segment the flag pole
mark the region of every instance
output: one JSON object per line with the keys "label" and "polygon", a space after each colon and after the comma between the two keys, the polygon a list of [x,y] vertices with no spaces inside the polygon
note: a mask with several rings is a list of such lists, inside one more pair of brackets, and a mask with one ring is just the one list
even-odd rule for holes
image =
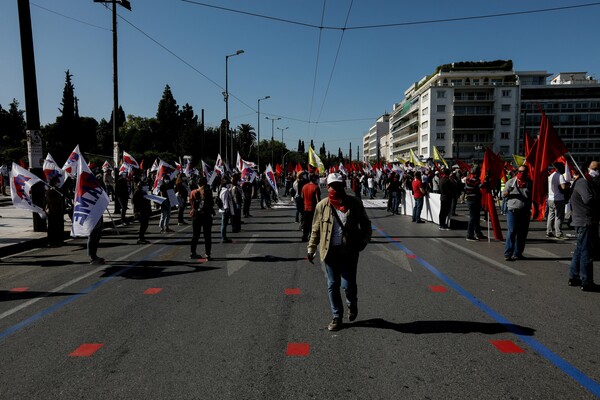
{"label": "flag pole", "polygon": [[567,154],[573,163],[573,164],[579,172],[582,177],[585,176],[583,172],[582,171],[579,166],[574,159],[571,153],[569,151]]}
{"label": "flag pole", "polygon": [[108,213],[114,228],[119,236],[120,236],[120,233],[117,227],[116,226],[115,222],[109,209],[107,208],[106,210]]}

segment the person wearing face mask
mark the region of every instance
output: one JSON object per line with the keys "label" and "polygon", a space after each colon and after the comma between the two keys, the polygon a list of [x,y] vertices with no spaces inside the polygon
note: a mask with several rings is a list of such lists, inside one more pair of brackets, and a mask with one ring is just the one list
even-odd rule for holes
{"label": "person wearing face mask", "polygon": [[346,194],[342,176],[336,172],[327,176],[328,196],[320,201],[315,208],[313,222],[307,250],[308,254],[307,258],[312,264],[318,247],[321,260],[325,267],[327,276],[329,301],[333,318],[328,327],[328,331],[338,331],[342,326],[344,307],[340,292],[340,286],[344,288],[350,321],[354,321],[358,315],[357,300],[357,284],[356,280],[359,252],[363,250],[371,239],[372,231],[371,223],[360,199]]}
{"label": "person wearing face mask", "polygon": [[[570,267],[568,285],[571,286],[580,286],[582,291],[595,291],[596,287],[593,278],[593,251],[594,231],[597,235],[598,227],[598,201],[593,191],[591,182],[577,170],[574,175],[574,181],[572,185],[572,194],[570,200],[572,211],[572,221],[571,225],[576,229],[577,241]],[[591,162],[587,172],[591,179],[595,175],[599,168],[598,162]]]}
{"label": "person wearing face mask", "polygon": [[528,176],[528,167],[523,165],[518,168],[516,176],[512,178],[506,183],[503,195],[507,200],[507,207],[508,211],[507,218],[508,229],[504,255],[506,261],[513,261],[517,259],[525,259],[523,253],[525,246],[530,220],[532,200],[532,182]]}
{"label": "person wearing face mask", "polygon": [[137,244],[145,244],[150,243],[145,238],[145,234],[148,227],[151,214],[151,201],[144,197],[147,193],[149,187],[141,180],[137,185],[132,197],[132,200],[134,215],[138,220],[140,224],[138,236]]}

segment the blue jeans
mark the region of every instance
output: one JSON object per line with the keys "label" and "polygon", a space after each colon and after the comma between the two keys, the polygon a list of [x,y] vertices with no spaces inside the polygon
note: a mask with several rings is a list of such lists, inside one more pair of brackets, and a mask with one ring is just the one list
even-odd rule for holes
{"label": "blue jeans", "polygon": [[220,230],[222,239],[227,239],[227,234],[226,230],[231,216],[230,212],[227,210],[222,213],[221,214],[221,225]]}
{"label": "blue jeans", "polygon": [[424,202],[424,197],[420,197],[422,198],[415,198],[415,204],[413,208],[413,212],[412,221],[415,222],[419,221],[423,206]]}
{"label": "blue jeans", "polygon": [[469,218],[467,232],[467,237],[482,236],[481,228],[479,223],[481,211],[481,200],[469,200],[468,198],[466,202],[469,210]]}
{"label": "blue jeans", "polygon": [[350,251],[346,252],[342,251],[342,246],[332,246],[329,250],[326,258],[324,262],[325,264],[327,275],[328,293],[331,310],[333,318],[343,318],[344,310],[344,305],[339,291],[341,286],[345,291],[347,306],[352,307],[357,307],[357,287],[356,278],[359,253],[355,251]]}
{"label": "blue jeans", "polygon": [[396,214],[398,213],[398,210],[400,202],[400,194],[397,192],[391,192],[390,194],[392,197],[392,201],[391,208],[393,213]]}
{"label": "blue jeans", "polygon": [[159,226],[162,230],[166,230],[168,227],[170,221],[171,215],[171,208],[170,203],[168,200],[166,200],[161,203],[161,214],[159,222]]}
{"label": "blue jeans", "polygon": [[530,220],[530,209],[527,207],[522,209],[508,210],[507,219],[508,229],[504,255],[505,257],[516,256],[522,256],[525,246]]}
{"label": "blue jeans", "polygon": [[580,278],[583,285],[593,284],[593,238],[592,229],[598,229],[596,225],[588,225],[586,226],[576,227],[577,239],[576,247],[573,256],[569,272],[569,279],[575,279]]}

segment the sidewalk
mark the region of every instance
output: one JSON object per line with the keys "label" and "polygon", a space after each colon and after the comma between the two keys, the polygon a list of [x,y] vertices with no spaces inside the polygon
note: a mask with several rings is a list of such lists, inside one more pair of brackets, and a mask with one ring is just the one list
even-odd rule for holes
{"label": "sidewalk", "polygon": [[[45,246],[47,234],[46,232],[35,232],[33,228],[33,215],[30,211],[14,208],[10,196],[2,196],[0,193],[0,258],[36,247]],[[114,205],[111,200],[107,211],[104,214],[105,227],[112,226],[108,210],[114,210]],[[68,216],[65,214],[65,235],[67,235],[71,228],[71,222]],[[130,207],[127,211],[127,216],[133,218],[133,212]],[[120,217],[112,215],[116,224],[120,223]]]}

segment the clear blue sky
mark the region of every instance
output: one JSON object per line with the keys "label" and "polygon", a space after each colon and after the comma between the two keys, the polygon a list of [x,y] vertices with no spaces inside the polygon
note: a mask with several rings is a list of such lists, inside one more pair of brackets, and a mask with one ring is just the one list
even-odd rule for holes
{"label": "clear blue sky", "polygon": [[[229,59],[230,120],[233,127],[246,122],[257,128],[257,99],[270,95],[270,100],[261,101],[261,139],[271,138],[271,123],[264,116],[282,117],[274,126],[285,129],[284,140],[289,148],[295,149],[299,138],[308,144],[312,138],[318,148],[324,141],[327,149],[336,155],[338,147],[346,154],[351,141],[354,157],[358,145],[362,146],[362,137],[378,117],[403,98],[403,92],[412,83],[431,73],[441,64],[462,61],[513,59],[515,70],[546,70],[550,73],[582,71],[600,79],[600,53],[598,49],[600,5],[557,11],[489,18],[366,29],[321,29],[206,7],[178,0],[131,0],[133,12],[120,7],[118,13],[133,25],[118,18],[120,102],[126,113],[152,118],[167,83],[179,105],[190,104],[198,115],[204,108],[206,125],[217,126],[224,117],[225,56],[242,48],[246,53]],[[66,70],[71,71],[81,116],[109,119],[112,106],[112,42],[110,9],[92,0],[37,0],[30,2],[33,31],[41,123],[55,122],[60,106]],[[571,0],[491,1],[472,0],[407,2],[394,0],[256,0],[202,0],[207,4],[313,25],[339,28],[438,20],[518,12],[591,3]],[[6,109],[14,97],[25,108],[17,8],[17,0],[1,0],[0,5],[0,103]],[[275,129],[276,138],[281,139],[281,131]]]}

